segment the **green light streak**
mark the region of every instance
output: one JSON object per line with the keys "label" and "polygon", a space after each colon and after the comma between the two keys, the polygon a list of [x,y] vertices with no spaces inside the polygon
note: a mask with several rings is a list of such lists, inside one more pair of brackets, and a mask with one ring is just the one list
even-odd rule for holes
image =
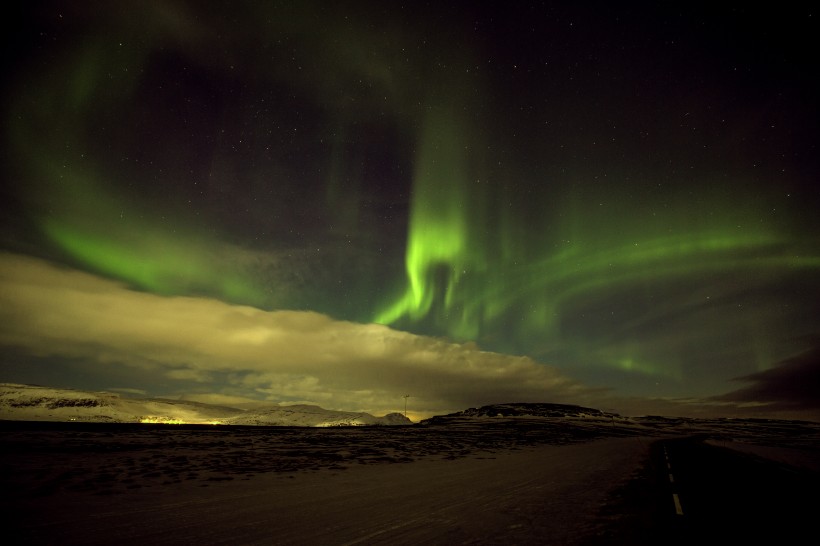
{"label": "green light streak", "polygon": [[468,163],[460,136],[464,130],[463,123],[446,108],[432,110],[427,113],[421,137],[411,202],[411,215],[405,261],[408,284],[405,294],[377,316],[376,322],[390,324],[405,315],[417,321],[429,314],[434,304],[441,304],[442,318],[463,337],[469,337],[477,332],[473,323],[458,315],[456,307],[459,303],[459,286],[467,272],[484,267],[483,252],[472,252],[470,245],[470,223],[471,203],[466,189],[469,178]]}
{"label": "green light streak", "polygon": [[[573,198],[572,191],[564,195],[563,205],[549,206],[550,191],[531,194],[530,210],[542,209],[558,216],[541,215],[517,216],[510,211],[527,209],[508,190],[470,184],[475,160],[464,151],[475,145],[469,125],[448,111],[429,117],[419,140],[419,150],[406,253],[406,291],[375,315],[375,322],[442,332],[456,339],[497,341],[499,334],[514,348],[517,340],[545,339],[548,344],[562,338],[560,323],[575,302],[617,293],[641,292],[652,286],[668,286],[670,282],[706,287],[714,276],[733,275],[744,281],[782,278],[788,271],[820,269],[820,258],[809,240],[791,234],[787,226],[765,221],[768,209],[763,201],[745,201],[719,188],[708,188],[699,194],[695,205],[689,201],[653,203],[651,198],[610,203],[607,209],[598,209],[599,197]],[[616,348],[604,359],[614,368],[648,373],[656,358],[639,359]],[[602,354],[578,349],[600,362]],[[670,376],[672,365],[667,362],[666,369],[655,371]],[[647,215],[647,211],[664,210],[663,216]]]}
{"label": "green light streak", "polygon": [[212,251],[193,240],[189,241],[171,239],[163,232],[131,221],[102,235],[96,230],[90,231],[53,219],[43,219],[43,231],[57,244],[76,259],[105,274],[128,282],[139,288],[164,295],[189,294],[201,294],[220,298],[237,303],[260,305],[268,298],[263,289],[253,284],[247,277],[233,270],[230,265],[220,265],[219,257]]}
{"label": "green light streak", "polygon": [[[619,285],[660,282],[677,277],[688,277],[709,272],[718,272],[792,268],[820,268],[820,259],[815,257],[797,258],[783,249],[782,240],[774,235],[724,235],[694,234],[687,237],[662,238],[605,250],[572,248],[524,265],[495,262],[477,279],[468,284],[450,283],[446,308],[459,304],[464,306],[463,320],[476,322],[475,331],[479,322],[495,320],[518,305],[531,309],[523,325],[534,330],[548,328],[560,305],[573,297],[615,288]],[[431,309],[433,292],[419,273],[413,272],[417,276],[410,282],[412,298],[405,296],[401,303],[392,307],[394,321],[400,318],[399,310],[404,308],[413,320],[421,319]],[[434,246],[434,256],[441,262],[446,262],[447,257],[440,247]],[[453,335],[465,326],[457,324],[448,332]],[[463,260],[456,258],[450,264],[461,264]],[[413,307],[418,301],[424,304]],[[380,319],[390,318],[384,314]],[[409,260],[408,265],[417,263]]]}
{"label": "green light streak", "polygon": [[[376,228],[363,209],[368,171],[359,138],[368,122],[417,139],[401,292],[375,309],[365,306],[356,317],[427,333],[483,342],[497,349],[560,345],[579,360],[586,356],[613,369],[679,378],[686,364],[664,356],[637,332],[634,339],[613,339],[597,330],[570,335],[561,329],[574,318],[578,332],[589,326],[572,311],[603,299],[629,306],[627,297],[667,286],[708,287],[713,278],[735,276],[749,287],[820,270],[816,235],[774,222],[761,181],[692,180],[675,173],[661,183],[618,176],[618,162],[600,168],[609,178],[591,178],[579,161],[570,161],[551,149],[544,157],[569,166],[565,174],[547,176],[537,143],[526,143],[527,152],[514,153],[523,143],[497,128],[501,109],[477,73],[493,69],[472,53],[429,47],[432,57],[407,53],[419,40],[369,24],[351,26],[346,15],[315,28],[316,6],[298,4],[283,18],[280,10],[258,5],[244,46],[236,51],[255,53],[274,42],[270,35],[286,35],[299,52],[299,71],[288,62],[257,63],[213,54],[210,25],[196,23],[182,7],[154,6],[141,24],[113,18],[118,39],[107,39],[109,29],[49,54],[61,56],[58,62],[31,65],[51,68],[11,83],[5,129],[11,153],[23,174],[19,197],[38,231],[58,250],[95,271],[163,295],[203,295],[268,308],[273,297],[251,269],[225,255],[226,240],[204,219],[134,197],[127,186],[152,173],[144,164],[125,172],[117,156],[130,150],[90,146],[100,138],[92,132],[104,127],[121,136],[121,114],[127,111],[153,55],[163,49],[224,76],[239,68],[255,75],[259,85],[287,86],[327,115],[330,156],[326,166],[323,201],[335,237]],[[759,369],[773,361],[777,347],[768,339],[772,319],[750,313],[741,342],[752,339]],[[338,295],[306,282],[317,311],[329,311]],[[726,316],[716,314],[704,329],[720,324]],[[664,347],[679,338],[663,333]],[[143,45],[119,49],[120,40]],[[683,341],[670,352],[686,352]],[[375,280],[380,273],[357,274]],[[519,166],[506,158],[525,159]]]}
{"label": "green light streak", "polygon": [[[61,54],[63,58],[50,64],[51,70],[33,74],[20,88],[6,115],[6,131],[20,164],[31,182],[22,194],[31,218],[41,232],[55,247],[93,270],[124,281],[140,289],[167,295],[204,295],[265,308],[271,304],[271,296],[234,257],[213,229],[206,228],[185,213],[117,191],[119,184],[104,168],[106,157],[93,157],[89,152],[95,139],[93,120],[107,119],[114,125],[121,107],[129,101],[140,82],[140,68],[147,62],[149,49],[118,47],[119,42],[93,35],[74,48],[67,47]],[[158,47],[163,39],[148,32],[140,35],[141,39],[156,38]],[[124,42],[134,37],[125,32],[118,38]]]}
{"label": "green light streak", "polygon": [[[629,357],[616,357],[613,361],[613,367],[628,372],[635,372],[647,375],[661,375],[678,380],[682,377],[681,372],[678,366],[660,366],[655,363],[648,362],[640,359],[627,356]],[[625,354],[634,354],[628,352]]]}

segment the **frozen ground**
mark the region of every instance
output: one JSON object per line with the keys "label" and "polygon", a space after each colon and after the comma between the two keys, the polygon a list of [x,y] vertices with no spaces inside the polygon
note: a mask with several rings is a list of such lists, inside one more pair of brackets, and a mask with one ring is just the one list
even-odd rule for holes
{"label": "frozen ground", "polygon": [[[611,489],[627,480],[646,455],[647,443],[637,438],[622,438],[559,446],[542,445],[492,452],[474,452],[455,457],[446,451],[424,455],[411,464],[374,464],[359,455],[343,454],[337,463],[300,471],[254,474],[238,466],[235,471],[203,472],[203,463],[232,457],[215,445],[205,450],[195,445],[171,449],[200,469],[198,479],[187,479],[182,468],[176,481],[166,463],[156,465],[157,476],[144,475],[122,482],[134,469],[123,454],[89,453],[74,461],[88,468],[103,466],[110,475],[96,474],[95,482],[67,479],[65,487],[22,491],[18,483],[15,502],[3,510],[14,509],[18,538],[24,544],[104,544],[301,544],[575,544],[596,533],[599,525],[598,513]],[[45,473],[78,472],[64,464]]]}
{"label": "frozen ground", "polygon": [[817,423],[724,420],[706,421],[651,419],[640,421],[585,416],[459,418],[425,426],[312,428],[142,425],[124,424],[0,422],[0,504],[15,544],[456,544],[618,544],[614,531],[623,516],[642,517],[636,510],[647,505],[648,489],[635,478],[646,471],[651,442],[663,438],[699,436],[719,445],[757,451],[759,455],[799,465],[800,458],[817,460]]}

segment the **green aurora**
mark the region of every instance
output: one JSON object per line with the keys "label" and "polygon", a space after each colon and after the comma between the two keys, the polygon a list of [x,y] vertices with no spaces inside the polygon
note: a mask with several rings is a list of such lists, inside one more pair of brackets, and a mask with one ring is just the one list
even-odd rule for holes
{"label": "green aurora", "polygon": [[[469,29],[458,16],[450,39],[438,38],[397,16],[372,14],[352,22],[333,11],[318,32],[311,9],[243,4],[241,14],[248,26],[242,33],[214,7],[194,19],[183,4],[158,3],[133,18],[106,11],[99,15],[105,26],[67,12],[87,34],[66,30],[48,12],[47,25],[63,43],[55,60],[37,46],[10,89],[5,113],[13,202],[20,207],[6,222],[5,249],[39,255],[122,281],[135,289],[164,295],[204,296],[263,309],[311,309],[337,318],[477,343],[488,350],[530,355],[597,386],[615,383],[627,394],[663,380],[655,395],[722,392],[724,380],[764,369],[807,348],[814,332],[820,248],[806,175],[774,179],[779,166],[756,168],[756,146],[738,151],[739,143],[756,139],[755,126],[740,141],[683,92],[670,91],[669,104],[688,103],[666,127],[652,116],[673,106],[644,110],[639,102],[597,117],[627,87],[580,92],[553,81],[538,88],[517,83],[517,64],[506,77],[497,72],[510,58],[487,59],[488,45],[471,39]],[[743,132],[744,110],[721,114]],[[703,127],[699,133],[678,128],[696,116]],[[515,105],[536,103],[529,113]]]}

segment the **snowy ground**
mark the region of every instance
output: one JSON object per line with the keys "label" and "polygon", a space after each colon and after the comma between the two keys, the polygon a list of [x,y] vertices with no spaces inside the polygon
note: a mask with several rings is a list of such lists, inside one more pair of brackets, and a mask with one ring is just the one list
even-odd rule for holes
{"label": "snowy ground", "polygon": [[731,423],[724,421],[674,426],[667,422],[655,428],[610,420],[533,418],[456,421],[446,426],[293,428],[0,422],[0,508],[7,517],[14,544],[484,544],[608,544],[612,525],[624,512],[624,496],[646,465],[650,443],[662,437],[704,435],[724,446],[759,450],[760,456],[817,459],[817,424],[777,422]]}
{"label": "snowy ground", "polygon": [[[238,472],[229,479],[212,481],[210,477],[118,491],[102,480],[95,489],[84,482],[81,490],[62,489],[41,495],[28,495],[14,503],[20,541],[25,543],[98,544],[270,544],[575,544],[596,533],[599,525],[598,513],[612,488],[627,481],[645,456],[647,443],[634,437],[562,446],[539,446],[495,453],[475,453],[462,457],[426,456],[410,464],[362,464],[352,460],[346,465],[305,471],[269,473],[250,476]],[[110,473],[128,473],[129,464],[121,457],[118,467],[109,464]],[[187,452],[188,460],[204,455]]]}

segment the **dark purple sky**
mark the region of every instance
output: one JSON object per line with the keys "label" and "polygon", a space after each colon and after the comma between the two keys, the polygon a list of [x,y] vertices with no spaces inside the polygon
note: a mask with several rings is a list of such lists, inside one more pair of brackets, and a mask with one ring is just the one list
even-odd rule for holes
{"label": "dark purple sky", "polygon": [[694,3],[612,3],[366,2],[31,2],[12,7],[5,21],[0,282],[0,380],[229,400],[305,401],[346,409],[395,410],[410,391],[421,413],[506,401],[563,401],[627,411],[813,414],[818,331],[820,327],[818,143],[817,17],[808,6],[724,7]]}

